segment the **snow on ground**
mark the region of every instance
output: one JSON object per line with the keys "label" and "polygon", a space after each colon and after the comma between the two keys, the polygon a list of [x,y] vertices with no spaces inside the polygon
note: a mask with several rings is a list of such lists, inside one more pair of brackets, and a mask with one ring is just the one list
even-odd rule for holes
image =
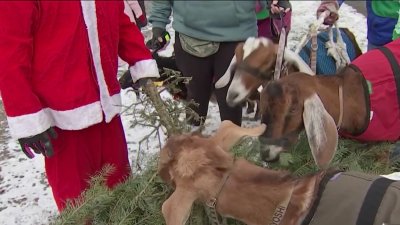
{"label": "snow on ground", "polygon": [[[45,178],[43,158],[38,156],[32,160],[28,160],[22,152],[20,151],[16,141],[10,139],[4,117],[0,110],[0,203],[0,225],[10,225],[15,224],[34,225],[48,224],[49,218],[56,215],[56,207],[53,201],[51,190],[48,186]],[[292,1],[293,9],[292,30],[289,36],[289,46],[293,49],[301,38],[306,32],[309,24],[314,20],[314,16],[318,5],[318,1]],[[134,171],[137,163],[142,163],[146,156],[159,150],[159,146],[158,139],[154,138],[150,139],[149,147],[143,150],[142,154],[138,154],[138,141],[148,133],[148,130],[142,127],[130,127],[132,117],[127,113],[122,116],[129,148],[130,156]],[[350,28],[355,34],[362,50],[366,51],[366,21],[365,17],[358,13],[352,8],[344,4],[341,8],[340,13],[341,17],[338,25]],[[209,116],[206,122],[207,133],[216,129],[220,121],[217,106],[210,103]],[[123,91],[123,104],[126,106],[132,104],[135,98],[134,93]],[[170,45],[163,54],[169,55],[173,50]],[[149,36],[149,29],[144,31],[145,36]],[[249,126],[252,122],[245,122],[243,126]],[[169,29],[173,37],[173,31],[170,27]],[[137,160],[137,155],[141,157]]]}

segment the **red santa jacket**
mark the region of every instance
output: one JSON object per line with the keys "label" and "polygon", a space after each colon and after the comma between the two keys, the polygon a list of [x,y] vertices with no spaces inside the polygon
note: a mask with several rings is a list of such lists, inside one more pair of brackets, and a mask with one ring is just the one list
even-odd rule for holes
{"label": "red santa jacket", "polygon": [[395,141],[400,139],[400,65],[400,39],[398,39],[388,44],[382,49],[378,49],[372,50],[354,60],[352,65],[357,67],[369,84],[370,88],[369,100],[370,120],[367,128],[360,136],[352,136],[342,133],[343,136],[350,137],[358,140],[367,141]]}
{"label": "red santa jacket", "polygon": [[102,121],[104,116],[107,123],[120,112],[120,87],[116,77],[118,61],[118,55],[131,65],[130,70],[134,81],[144,77],[159,77],[158,69],[148,50],[145,46],[143,36],[137,28],[124,13],[124,6],[123,1],[90,1],[86,0],[76,1],[0,1],[0,89],[11,133],[14,138],[28,137],[43,132],[51,126],[55,126],[67,130],[79,130]]}

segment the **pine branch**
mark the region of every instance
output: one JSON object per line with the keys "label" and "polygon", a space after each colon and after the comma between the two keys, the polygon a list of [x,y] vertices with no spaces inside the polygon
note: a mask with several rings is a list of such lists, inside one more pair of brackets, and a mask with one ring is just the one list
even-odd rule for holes
{"label": "pine branch", "polygon": [[160,121],[161,124],[166,128],[167,132],[167,136],[169,136],[175,134],[181,133],[181,130],[175,126],[174,125],[174,121],[173,119],[168,112],[165,105],[158,92],[156,87],[155,86],[152,82],[147,82],[147,83],[144,88],[145,93],[147,94],[151,101],[158,114]]}

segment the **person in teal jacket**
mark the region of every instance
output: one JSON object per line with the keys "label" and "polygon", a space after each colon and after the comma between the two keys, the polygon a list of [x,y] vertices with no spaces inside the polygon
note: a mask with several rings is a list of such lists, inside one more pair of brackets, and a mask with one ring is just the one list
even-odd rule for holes
{"label": "person in teal jacket", "polygon": [[[191,124],[195,126],[201,125],[205,120],[207,114],[209,101],[212,93],[214,92],[218,103],[221,120],[229,120],[239,125],[241,124],[242,114],[242,110],[240,106],[236,107],[229,107],[226,102],[226,96],[229,85],[221,89],[214,89],[214,82],[218,80],[226,71],[234,55],[234,52],[237,44],[244,41],[249,37],[257,37],[256,0],[240,1],[233,0],[199,1],[186,1],[158,0],[152,2],[152,7],[150,11],[149,21],[153,27],[153,37],[147,45],[151,48],[152,44],[157,44],[165,31],[166,25],[170,23],[170,17],[172,12],[173,19],[172,26],[175,30],[175,40],[174,49],[177,65],[179,69],[185,77],[192,77],[187,86],[187,100],[194,100],[198,105],[191,108],[200,116],[200,120],[190,120]],[[262,1],[262,7],[265,7],[265,1]]]}
{"label": "person in teal jacket", "polygon": [[[367,14],[367,23],[368,29],[367,33],[368,45],[368,50],[384,45],[390,42],[395,38],[399,36],[400,30],[400,25],[397,25],[396,30],[395,27],[398,22],[400,6],[400,0],[366,0]],[[319,8],[317,14],[329,8],[334,9],[334,8],[338,9],[339,5],[345,1],[343,0],[323,0]],[[330,24],[338,18],[336,10],[331,10],[331,15],[325,22],[326,24]]]}

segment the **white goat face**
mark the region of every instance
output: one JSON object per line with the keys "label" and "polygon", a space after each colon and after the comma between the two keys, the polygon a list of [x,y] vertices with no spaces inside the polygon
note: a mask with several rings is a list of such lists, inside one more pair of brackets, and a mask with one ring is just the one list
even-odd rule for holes
{"label": "white goat face", "polygon": [[[261,37],[262,38],[256,38],[252,37],[247,39],[245,43],[239,44],[236,49],[235,54],[227,70],[223,76],[218,80],[216,84],[216,88],[220,88],[224,87],[229,84],[229,82],[233,76],[232,82],[228,90],[227,97],[227,103],[232,106],[238,105],[241,102],[245,100],[245,99],[253,90],[258,88],[262,82],[262,80],[252,79],[254,77],[250,77],[249,80],[246,80],[246,75],[252,76],[247,72],[237,67],[238,64],[242,64],[242,62],[249,63],[249,65],[256,70],[263,64],[259,62],[261,59],[265,59],[266,55],[269,55],[270,49],[267,49],[273,47],[272,43],[269,39]],[[255,54],[256,51],[259,54]],[[263,52],[264,54],[259,55]]]}

